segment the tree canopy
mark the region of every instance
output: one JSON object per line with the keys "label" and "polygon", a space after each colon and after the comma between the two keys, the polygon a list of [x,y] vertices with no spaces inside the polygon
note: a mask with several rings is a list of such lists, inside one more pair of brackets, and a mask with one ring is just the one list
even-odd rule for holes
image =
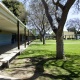
{"label": "tree canopy", "polygon": [[80,19],[76,18],[75,18],[68,20],[66,24],[67,30],[70,31],[80,31]]}
{"label": "tree canopy", "polygon": [[16,16],[25,24],[26,24],[27,20],[26,14],[27,14],[26,10],[23,4],[17,0],[2,0],[2,1],[9,10]]}

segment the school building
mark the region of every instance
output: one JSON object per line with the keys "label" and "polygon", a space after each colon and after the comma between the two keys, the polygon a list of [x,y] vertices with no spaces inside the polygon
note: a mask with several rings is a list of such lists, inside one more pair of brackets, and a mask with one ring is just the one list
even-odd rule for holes
{"label": "school building", "polygon": [[33,38],[34,38],[34,36],[26,27],[12,12],[4,5],[0,2],[0,47],[2,45],[11,44],[18,43],[18,48],[21,41],[23,41],[24,41],[24,42]]}

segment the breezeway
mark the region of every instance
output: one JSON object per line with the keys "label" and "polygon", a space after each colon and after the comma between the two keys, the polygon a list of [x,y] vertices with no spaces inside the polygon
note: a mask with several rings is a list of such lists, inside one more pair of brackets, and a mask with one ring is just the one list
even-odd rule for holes
{"label": "breezeway", "polygon": [[[27,44],[29,44],[30,40],[34,39],[34,34],[33,36],[32,32],[29,31],[26,27],[26,25],[25,25],[11,12],[5,5],[0,2],[0,45],[1,49],[0,47],[1,51],[0,49],[1,52],[3,50],[4,52],[4,47],[7,51],[7,48],[8,48],[8,47],[16,45],[16,48],[14,49],[10,49],[9,52],[6,51],[6,52],[1,53],[0,55],[2,55],[4,53],[5,56],[6,54],[5,53],[7,52],[8,55],[3,57],[1,58],[0,59],[1,65],[3,62],[4,66],[7,66],[8,68],[9,64],[9,63],[12,59],[13,58],[18,54],[22,52],[26,47]],[[19,45],[22,43],[23,43],[24,48]],[[9,55],[11,54],[13,54],[13,56],[11,55],[11,58]],[[21,42],[22,41],[24,42]],[[3,48],[2,47],[3,45]]]}

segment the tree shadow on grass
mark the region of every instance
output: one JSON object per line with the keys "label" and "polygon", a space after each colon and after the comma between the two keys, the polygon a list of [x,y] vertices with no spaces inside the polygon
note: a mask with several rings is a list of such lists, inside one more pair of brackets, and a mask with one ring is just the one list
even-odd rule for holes
{"label": "tree shadow on grass", "polygon": [[[67,59],[65,60],[58,60],[55,58],[44,58],[42,57],[38,58],[40,57],[36,57],[30,58],[30,59],[33,65],[36,61],[34,75],[32,77],[23,79],[24,80],[37,80],[35,79],[41,80],[45,80],[43,79],[49,80],[46,78],[49,78],[51,80],[59,80],[59,79],[63,80],[67,80],[80,79],[80,62],[79,64],[80,58],[79,60],[80,56],[78,55],[67,55]],[[45,72],[45,67],[48,69],[46,70],[50,69],[49,72]],[[44,79],[42,78],[39,77],[44,77]],[[50,67],[53,69],[48,68]],[[54,70],[55,67],[56,70]],[[39,78],[41,79],[38,79]]]}
{"label": "tree shadow on grass", "polygon": [[[22,67],[27,69],[27,67],[34,66],[35,66],[35,68],[33,76],[28,78],[27,77],[24,79],[21,80],[38,80],[36,79],[41,80],[75,80],[73,79],[78,80],[80,79],[80,55],[66,55],[66,60],[58,60],[54,57],[53,59],[54,54],[52,53],[56,53],[48,50],[28,50],[21,56],[24,56],[19,59],[23,59],[26,58],[26,60],[29,59],[31,64],[29,64],[26,62],[24,63],[27,63],[23,66]],[[29,56],[25,56],[25,54],[27,55]],[[16,73],[16,72],[14,73],[15,75]],[[18,73],[19,69],[17,72]],[[36,54],[38,55],[35,55]],[[30,57],[31,56],[33,57]]]}

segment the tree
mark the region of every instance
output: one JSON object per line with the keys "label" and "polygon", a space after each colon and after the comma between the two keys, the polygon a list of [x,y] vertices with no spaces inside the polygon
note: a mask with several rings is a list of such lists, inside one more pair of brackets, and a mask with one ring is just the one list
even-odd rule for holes
{"label": "tree", "polygon": [[[43,44],[45,44],[45,35],[46,31],[50,29],[49,24],[49,23],[45,14],[45,12],[41,2],[39,2],[36,4],[35,5],[35,0],[33,0],[30,5],[30,10],[29,8],[30,12],[29,10],[29,16],[28,21],[29,19],[28,23],[29,21],[29,25],[34,26],[38,31],[40,35],[40,41],[43,41]],[[39,1],[40,0],[38,0],[38,1]]]}
{"label": "tree", "polygon": [[69,20],[68,20],[66,24],[67,30],[70,31],[74,32],[75,34],[76,40],[77,38],[77,34],[80,30],[80,19],[76,18],[74,18]]}
{"label": "tree", "polygon": [[72,18],[74,19],[71,19],[66,22],[66,26],[69,32],[70,31],[74,31],[74,28],[77,32],[78,31],[80,30],[80,19],[76,18]]}
{"label": "tree", "polygon": [[23,4],[17,0],[2,0],[2,1],[12,13],[16,16],[25,24],[26,24],[27,20],[26,13],[27,15],[26,9],[25,9]]}
{"label": "tree", "polygon": [[44,18],[45,16],[43,14],[43,19],[38,17],[36,14],[37,18],[37,20],[34,14],[34,17],[30,15],[28,20],[30,20],[28,22],[30,27],[30,25],[33,26],[34,26],[33,29],[34,29],[35,26],[35,28],[39,33],[40,37],[40,39],[41,43],[43,40],[43,44],[45,44],[45,37],[46,31],[47,31],[51,28],[46,26],[48,26],[48,24],[45,20]]}
{"label": "tree", "polygon": [[[56,35],[56,58],[61,59],[65,58],[64,57],[64,50],[63,47],[64,49],[63,44],[63,31],[64,25],[66,21],[69,10],[73,4],[76,0],[41,0],[44,6],[45,12],[49,22],[53,31]],[[50,3],[52,3],[55,10],[55,16],[54,14],[55,20],[56,20],[58,25],[56,26],[54,26],[53,21],[54,21],[52,17],[49,12],[49,2],[47,1],[53,1]],[[60,12],[61,12],[61,13],[60,14]]]}

